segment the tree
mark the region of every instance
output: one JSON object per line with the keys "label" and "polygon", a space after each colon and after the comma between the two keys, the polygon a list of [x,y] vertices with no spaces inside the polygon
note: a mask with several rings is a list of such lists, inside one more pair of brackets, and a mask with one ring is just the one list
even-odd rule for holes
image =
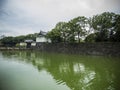
{"label": "tree", "polygon": [[113,25],[115,21],[115,14],[113,13],[106,12],[102,13],[103,14],[93,16],[91,20],[91,25],[90,23],[91,27],[95,30],[94,31],[98,33],[97,38],[96,36],[96,41],[108,41],[110,37],[110,32],[113,32],[114,28],[113,29]]}
{"label": "tree", "polygon": [[47,33],[46,37],[51,39],[52,43],[57,43],[62,41],[62,38],[59,36],[61,36],[60,31],[56,29],[52,29],[51,31]]}
{"label": "tree", "polygon": [[112,33],[115,33],[112,40],[117,41],[115,42],[120,42],[120,15],[116,15],[115,21],[114,26],[115,24],[115,32]]}
{"label": "tree", "polygon": [[8,36],[10,37],[5,37],[0,40],[3,45],[6,46],[14,46],[18,43],[23,42],[27,39],[30,39],[35,40],[37,35],[37,33],[33,34],[29,34],[25,36],[23,35],[14,37]]}
{"label": "tree", "polygon": [[35,41],[36,39],[36,35],[37,37],[38,33],[33,33],[35,34],[29,34],[24,37],[24,39],[31,39]]}
{"label": "tree", "polygon": [[[80,44],[80,39],[85,38],[86,34],[87,34],[87,30],[86,30],[88,23],[88,19],[87,18],[83,16],[79,16],[79,17],[73,19],[68,23],[70,23],[71,31],[74,31],[72,32],[74,37],[75,36],[77,35],[78,37],[78,41]],[[74,36],[74,34],[75,34],[75,35]]]}
{"label": "tree", "polygon": [[68,30],[66,30],[70,33],[69,34],[67,38],[68,42],[70,43],[74,43],[75,41],[75,35],[76,25],[71,21],[70,20],[67,24],[68,26]]}
{"label": "tree", "polygon": [[58,24],[57,22],[55,29],[57,29],[60,33],[60,37],[61,37],[63,42],[67,42],[67,38],[69,34],[68,27],[68,23],[64,22],[59,22]]}
{"label": "tree", "polygon": [[93,33],[89,35],[85,38],[85,42],[95,42],[97,33]]}
{"label": "tree", "polygon": [[1,43],[5,45],[6,46],[15,46],[15,41],[14,43],[13,37],[8,36],[10,37],[5,37],[1,39]]}

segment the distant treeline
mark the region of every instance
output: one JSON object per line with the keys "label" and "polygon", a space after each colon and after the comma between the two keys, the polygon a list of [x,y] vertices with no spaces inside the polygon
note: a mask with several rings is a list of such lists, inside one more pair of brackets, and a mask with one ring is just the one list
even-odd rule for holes
{"label": "distant treeline", "polygon": [[[45,37],[51,39],[52,43],[62,43],[60,42],[67,43],[72,43],[89,42],[120,42],[120,14],[117,14],[109,12],[104,12],[104,13],[97,15],[91,16],[93,17],[88,18],[84,16],[81,16],[74,18],[71,20],[67,22],[58,22],[55,27],[50,31],[49,31]],[[6,37],[1,39],[0,42],[5,45],[14,45],[20,42],[22,42],[26,39],[30,39],[35,40],[35,39],[38,34],[36,32],[35,34],[31,34],[24,36],[10,37]]]}
{"label": "distant treeline", "polygon": [[10,36],[2,38],[0,41],[3,46],[14,46],[19,43],[22,42],[23,42],[27,39],[31,39],[35,41],[36,40],[36,36],[39,34],[37,33],[33,34],[31,34],[18,36],[14,37]]}

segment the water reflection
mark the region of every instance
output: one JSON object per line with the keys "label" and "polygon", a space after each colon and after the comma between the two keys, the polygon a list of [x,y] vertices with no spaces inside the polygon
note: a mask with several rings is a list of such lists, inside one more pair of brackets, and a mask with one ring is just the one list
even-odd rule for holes
{"label": "water reflection", "polygon": [[34,67],[38,69],[38,71],[44,70],[48,72],[54,79],[58,85],[61,84],[63,84],[67,86],[72,90],[115,90],[120,89],[120,85],[119,87],[120,82],[119,75],[120,75],[119,66],[120,61],[116,59],[117,60],[115,60],[111,58],[95,57],[85,56],[67,55],[59,54],[34,52],[35,51],[29,52],[31,51],[19,51],[17,52],[2,52],[3,56],[6,58],[17,58],[16,60],[32,64]]}

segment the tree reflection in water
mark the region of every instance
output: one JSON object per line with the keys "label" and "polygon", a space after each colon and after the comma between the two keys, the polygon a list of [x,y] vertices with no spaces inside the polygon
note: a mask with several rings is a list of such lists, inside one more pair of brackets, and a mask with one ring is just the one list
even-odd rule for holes
{"label": "tree reflection in water", "polygon": [[35,67],[40,71],[43,70],[47,71],[53,78],[56,82],[58,84],[62,84],[66,85],[72,90],[115,90],[120,88],[119,85],[120,83],[118,79],[118,75],[120,75],[119,68],[118,69],[119,65],[118,63],[120,62],[119,60],[113,60],[116,58],[100,57],[86,56],[68,55],[59,54],[51,53],[42,53],[35,51],[37,52],[31,51],[33,52],[27,51],[20,51],[16,52],[2,52],[3,55],[8,57],[9,58],[20,58],[15,60],[25,61],[24,62],[32,64]]}

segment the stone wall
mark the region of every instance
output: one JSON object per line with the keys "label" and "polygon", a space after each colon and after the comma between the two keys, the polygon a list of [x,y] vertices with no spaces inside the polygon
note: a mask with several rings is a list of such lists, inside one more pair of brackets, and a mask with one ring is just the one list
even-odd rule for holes
{"label": "stone wall", "polygon": [[120,43],[88,43],[72,44],[56,43],[55,44],[49,43],[37,43],[37,46],[32,49],[34,49],[42,51],[52,52],[63,53],[74,54],[89,55],[97,55],[112,56],[120,56]]}

